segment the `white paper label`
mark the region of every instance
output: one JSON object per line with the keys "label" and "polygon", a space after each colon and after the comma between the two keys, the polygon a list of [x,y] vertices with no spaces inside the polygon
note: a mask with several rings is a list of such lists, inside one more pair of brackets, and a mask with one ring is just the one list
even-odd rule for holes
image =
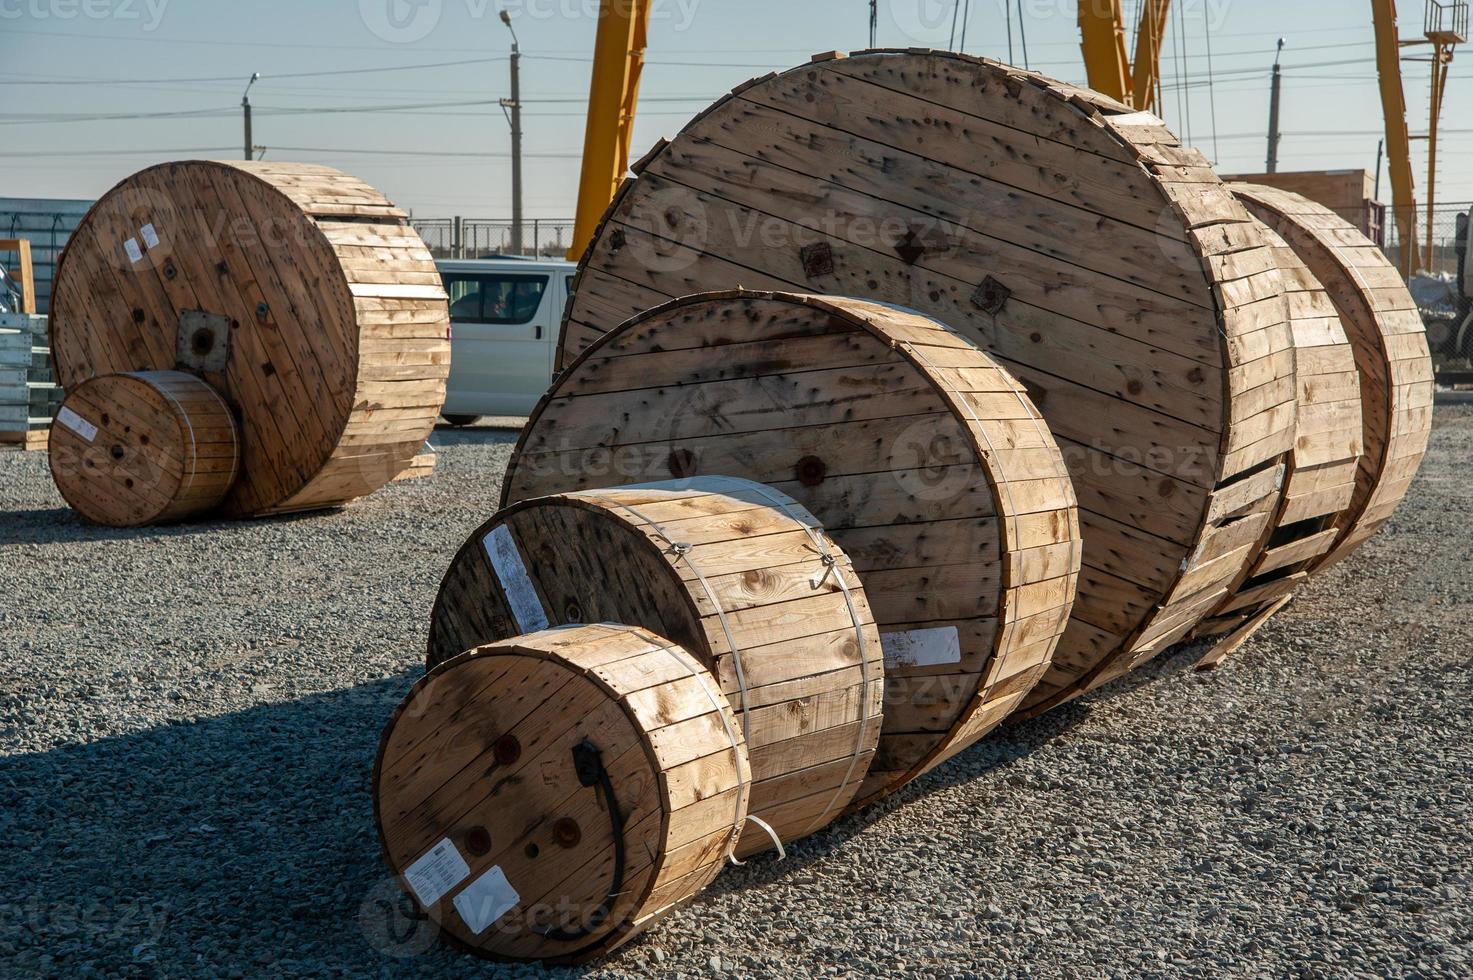
{"label": "white paper label", "polygon": [[520,899],[499,866],[495,866],[479,877],[454,898],[453,904],[472,934],[480,934],[516,906]]}
{"label": "white paper label", "polygon": [[136,239],[130,238],[124,244],[125,253],[131,262],[136,264],[142,260],[143,254],[141,247]]}
{"label": "white paper label", "polygon": [[89,443],[93,442],[98,431],[96,426],[83,418],[70,408],[63,405],[56,415],[56,420],[81,437]]}
{"label": "white paper label", "polygon": [[404,872],[405,877],[423,908],[429,910],[449,891],[470,875],[470,869],[451,841],[447,837],[410,865]]}
{"label": "white paper label", "polygon": [[160,240],[154,227],[152,224],[145,224],[140,230],[140,234],[143,240],[145,246],[149,249],[155,248],[160,244]]}
{"label": "white paper label", "polygon": [[881,642],[886,669],[909,668],[958,663],[961,659],[959,632],[956,627],[942,627],[881,634]]}
{"label": "white paper label", "polygon": [[483,539],[483,544],[519,628],[525,634],[547,629],[549,622],[508,526],[502,523]]}

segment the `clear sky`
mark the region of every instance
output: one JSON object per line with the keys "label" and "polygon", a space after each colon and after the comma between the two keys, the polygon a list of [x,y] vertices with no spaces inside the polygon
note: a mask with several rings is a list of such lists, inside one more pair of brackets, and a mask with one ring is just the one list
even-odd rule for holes
{"label": "clear sky", "polygon": [[[255,142],[268,147],[267,158],[326,163],[360,175],[419,216],[506,217],[509,213],[509,128],[496,101],[508,94],[508,31],[497,18],[498,4],[507,6],[522,44],[527,217],[567,217],[573,213],[598,0],[0,0],[0,196],[94,197],[137,168],[163,159],[241,156],[241,90],[254,71]],[[1382,119],[1376,79],[1369,0],[1176,0],[1164,55],[1165,119],[1226,171],[1260,171],[1264,165],[1270,66],[1277,37],[1287,40],[1281,169],[1374,168]],[[860,49],[868,44],[868,0],[656,0],[635,145],[636,157],[720,94],[753,75],[793,66],[817,51]],[[1007,60],[1009,48],[1005,9],[1013,18],[1012,59],[1030,66],[1065,80],[1083,82],[1074,0],[965,0],[965,51]],[[1473,128],[1467,128],[1463,99],[1473,94],[1473,49],[1452,67],[1438,196],[1445,201],[1473,201]],[[952,0],[880,0],[879,45],[947,47],[952,37]],[[1408,62],[1404,67],[1412,132],[1426,131],[1428,65]],[[1402,0],[1402,36],[1421,35],[1423,3]],[[1425,143],[1414,151],[1419,175],[1425,175]]]}

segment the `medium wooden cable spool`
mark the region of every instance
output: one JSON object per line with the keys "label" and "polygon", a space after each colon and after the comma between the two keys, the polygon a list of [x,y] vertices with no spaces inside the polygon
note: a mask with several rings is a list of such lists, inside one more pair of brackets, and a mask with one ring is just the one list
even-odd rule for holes
{"label": "medium wooden cable spool", "polygon": [[[558,623],[615,622],[643,626],[681,645],[711,670],[738,714],[751,756],[754,780],[751,811],[783,841],[818,831],[846,810],[869,768],[879,734],[883,691],[882,649],[866,599],[848,559],[801,506],[779,491],[743,480],[704,478],[674,483],[560,494],[516,503],[474,532],[450,564],[433,608],[427,660],[431,667],[469,647]],[[743,834],[736,853],[743,857],[774,846],[766,827],[754,824]]]}
{"label": "medium wooden cable spool", "polygon": [[1351,504],[1363,449],[1361,391],[1354,350],[1327,290],[1284,240],[1266,226],[1262,231],[1272,245],[1287,291],[1294,346],[1298,405],[1294,446],[1290,456],[1283,495],[1270,523],[1262,551],[1230,598],[1193,633],[1203,636],[1226,632],[1257,617],[1264,610],[1295,591],[1307,576],[1319,568],[1341,534],[1337,528]]}
{"label": "medium wooden cable spool", "polygon": [[383,732],[374,771],[374,810],[387,864],[452,943],[479,954],[502,959],[581,961],[608,953],[704,888],[719,872],[746,817],[752,774],[738,720],[713,679],[685,649],[643,630],[609,624],[549,630],[474,649],[433,669],[416,684]]}
{"label": "medium wooden cable spool", "polygon": [[119,183],[92,207],[72,237],[59,263],[51,310],[51,347],[58,380],[67,390],[101,374],[186,369],[201,376],[229,401],[241,422],[241,475],[223,505],[230,516],[259,515],[336,505],[371,492],[391,480],[418,453],[442,405],[449,360],[448,306],[432,257],[402,211],[365,183],[331,168],[301,164],[191,161],[152,166]]}
{"label": "medium wooden cable spool", "polygon": [[504,482],[505,502],[626,480],[728,474],[773,486],[802,502],[853,561],[882,635],[886,664],[884,727],[877,755],[855,805],[886,793],[972,744],[1014,710],[1047,668],[1074,598],[1081,549],[1073,488],[1058,448],[1020,385],[970,342],[929,317],[864,301],[786,294],[737,292],[687,297],[642,315],[596,341],[559,377],[525,427]]}
{"label": "medium wooden cable spool", "polygon": [[1420,314],[1398,271],[1379,249],[1355,227],[1330,210],[1293,193],[1251,184],[1232,184],[1232,190],[1254,214],[1276,230],[1325,287],[1351,342],[1360,379],[1364,447],[1351,504],[1337,523],[1340,533],[1325,565],[1346,557],[1390,519],[1415,477],[1430,438],[1434,390],[1433,367]]}
{"label": "medium wooden cable spool", "polygon": [[623,320],[676,296],[737,286],[860,297],[905,306],[937,318],[987,351],[1028,389],[1069,463],[1081,512],[1085,556],[1073,619],[1027,709],[1039,711],[1114,678],[1182,637],[1223,601],[1257,553],[1259,538],[1240,518],[1273,510],[1294,432],[1293,354],[1282,285],[1269,243],[1198,152],[1182,146],[1159,119],[1084,90],[1006,66],[956,54],[892,51],[831,58],[743,84],[639,162],[636,179],[626,182],[583,260],[562,338],[563,364]]}
{"label": "medium wooden cable spool", "polygon": [[217,508],[231,489],[240,468],[240,441],[235,421],[223,398],[203,380],[183,372],[163,371],[109,375],[86,380],[68,393],[54,423],[50,445],[50,467],[55,483],[66,502],[90,521],[108,526],[130,527],[167,522],[205,513]]}

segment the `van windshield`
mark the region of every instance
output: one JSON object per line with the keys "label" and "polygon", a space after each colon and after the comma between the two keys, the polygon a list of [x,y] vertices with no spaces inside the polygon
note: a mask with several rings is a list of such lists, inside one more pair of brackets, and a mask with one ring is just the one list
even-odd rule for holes
{"label": "van windshield", "polygon": [[536,316],[548,283],[548,276],[523,274],[445,272],[442,276],[449,297],[451,322],[513,325],[529,323]]}

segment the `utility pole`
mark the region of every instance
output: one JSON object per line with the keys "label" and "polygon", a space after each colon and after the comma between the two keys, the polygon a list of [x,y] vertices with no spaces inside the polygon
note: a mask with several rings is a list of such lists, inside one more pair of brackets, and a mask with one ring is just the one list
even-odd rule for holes
{"label": "utility pole", "polygon": [[244,131],[244,160],[254,160],[254,147],[252,129],[252,111],[248,96],[249,91],[254,82],[260,78],[260,72],[255,72],[250,78],[243,94],[242,102]]}
{"label": "utility pole", "polygon": [[1282,77],[1280,60],[1286,39],[1280,38],[1277,43],[1277,51],[1273,69],[1268,139],[1268,147],[1266,172],[1270,174],[1277,173],[1280,137],[1280,114]]}
{"label": "utility pole", "polygon": [[877,44],[878,10],[878,0],[870,0],[869,43],[869,47],[872,49],[876,48]]}
{"label": "utility pole", "polygon": [[500,12],[500,18],[513,36],[510,60],[510,74],[511,96],[500,103],[508,116],[511,128],[512,150],[512,224],[511,243],[512,251],[518,255],[523,254],[522,132],[519,69],[520,58],[519,43],[508,12],[504,8]]}
{"label": "utility pole", "polygon": [[1374,200],[1379,201],[1381,197],[1382,176],[1385,153],[1385,140],[1383,137],[1378,143],[1377,161],[1375,183]]}

